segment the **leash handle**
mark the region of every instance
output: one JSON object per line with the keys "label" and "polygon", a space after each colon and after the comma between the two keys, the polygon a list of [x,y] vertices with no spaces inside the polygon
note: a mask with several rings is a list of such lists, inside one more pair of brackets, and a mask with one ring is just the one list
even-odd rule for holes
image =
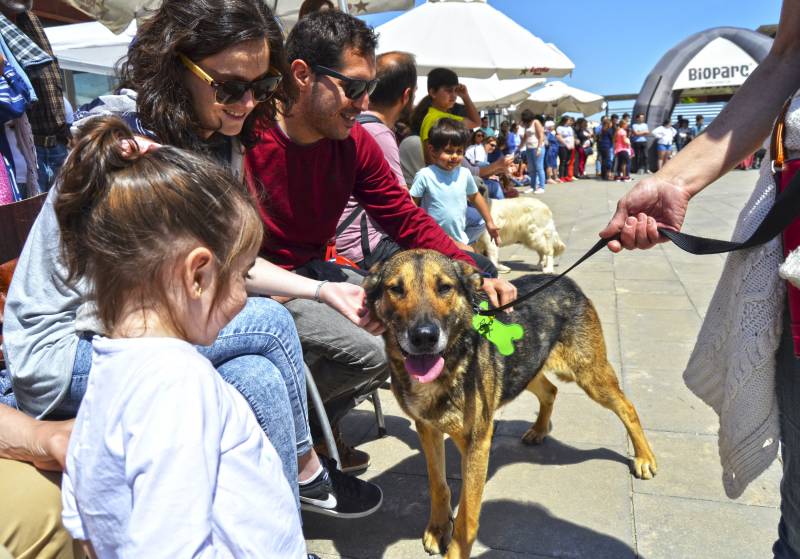
{"label": "leash handle", "polygon": [[778,194],[773,205],[756,230],[748,239],[742,242],[736,242],[705,238],[691,235],[663,228],[658,228],[659,233],[670,239],[677,246],[683,250],[692,254],[703,255],[725,253],[749,248],[763,244],[776,237],[792,223],[800,213],[800,172],[792,178],[792,179],[785,189]]}

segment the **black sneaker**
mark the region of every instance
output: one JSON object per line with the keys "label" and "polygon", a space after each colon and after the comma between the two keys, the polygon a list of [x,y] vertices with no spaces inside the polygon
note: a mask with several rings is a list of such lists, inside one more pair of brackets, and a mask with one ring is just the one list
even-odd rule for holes
{"label": "black sneaker", "polygon": [[375,484],[342,473],[334,460],[320,456],[323,467],[323,471],[311,482],[299,487],[301,509],[308,511],[341,518],[358,518],[368,516],[374,512],[381,506],[383,497],[381,489]]}

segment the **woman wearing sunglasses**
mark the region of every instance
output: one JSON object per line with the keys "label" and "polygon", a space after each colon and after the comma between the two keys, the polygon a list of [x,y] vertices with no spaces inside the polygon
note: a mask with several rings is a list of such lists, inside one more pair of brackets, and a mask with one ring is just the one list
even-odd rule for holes
{"label": "woman wearing sunglasses", "polygon": [[[285,61],[281,30],[262,0],[167,0],[142,24],[121,68],[122,86],[120,94],[95,101],[77,115],[77,119],[112,113],[120,114],[143,139],[208,154],[241,175],[243,148],[252,145],[255,122],[274,119],[283,92],[281,84]],[[285,308],[265,295],[311,299],[325,303],[368,331],[378,328],[365,310],[363,289],[346,283],[323,283],[289,273],[259,258],[247,277],[248,301],[244,310],[222,331],[214,344],[201,350],[224,378],[242,393],[282,460],[284,472],[292,487],[314,492],[314,501],[303,507],[339,517],[362,517],[378,509],[383,498],[378,487],[346,475],[314,452],[309,431],[303,356],[293,320]],[[5,311],[4,340],[17,403],[23,411],[40,418],[70,418],[76,413],[90,373],[93,334],[102,331],[84,314],[86,286],[69,284],[56,246],[59,234],[51,200],[47,202],[33,228],[18,266],[27,272],[14,277]],[[5,435],[0,424],[0,443]]]}

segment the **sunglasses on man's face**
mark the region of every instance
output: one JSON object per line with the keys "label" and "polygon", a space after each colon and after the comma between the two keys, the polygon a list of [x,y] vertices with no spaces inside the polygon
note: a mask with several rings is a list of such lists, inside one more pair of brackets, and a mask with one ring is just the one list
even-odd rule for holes
{"label": "sunglasses on man's face", "polygon": [[343,82],[342,84],[345,96],[351,100],[359,100],[364,94],[371,95],[374,91],[379,81],[378,79],[368,80],[352,78],[344,75],[332,69],[319,65],[312,65],[312,69],[315,73],[329,76],[337,79]]}
{"label": "sunglasses on man's face", "polygon": [[200,67],[183,54],[179,54],[180,59],[186,68],[214,89],[216,102],[223,104],[232,104],[238,102],[243,98],[247,91],[251,91],[255,102],[260,103],[269,99],[277,89],[282,79],[280,74],[268,75],[252,81],[230,80],[219,82],[214,79]]}

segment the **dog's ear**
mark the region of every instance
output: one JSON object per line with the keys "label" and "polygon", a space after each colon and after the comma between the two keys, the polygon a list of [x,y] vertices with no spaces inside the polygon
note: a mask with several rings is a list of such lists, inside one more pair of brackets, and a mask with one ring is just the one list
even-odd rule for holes
{"label": "dog's ear", "polygon": [[454,261],[453,262],[455,272],[464,291],[469,295],[471,299],[479,292],[483,284],[483,279],[479,272],[471,265],[463,261]]}
{"label": "dog's ear", "polygon": [[368,304],[373,304],[381,295],[383,288],[383,280],[384,262],[378,262],[370,269],[369,274],[363,281],[362,286],[366,292]]}

